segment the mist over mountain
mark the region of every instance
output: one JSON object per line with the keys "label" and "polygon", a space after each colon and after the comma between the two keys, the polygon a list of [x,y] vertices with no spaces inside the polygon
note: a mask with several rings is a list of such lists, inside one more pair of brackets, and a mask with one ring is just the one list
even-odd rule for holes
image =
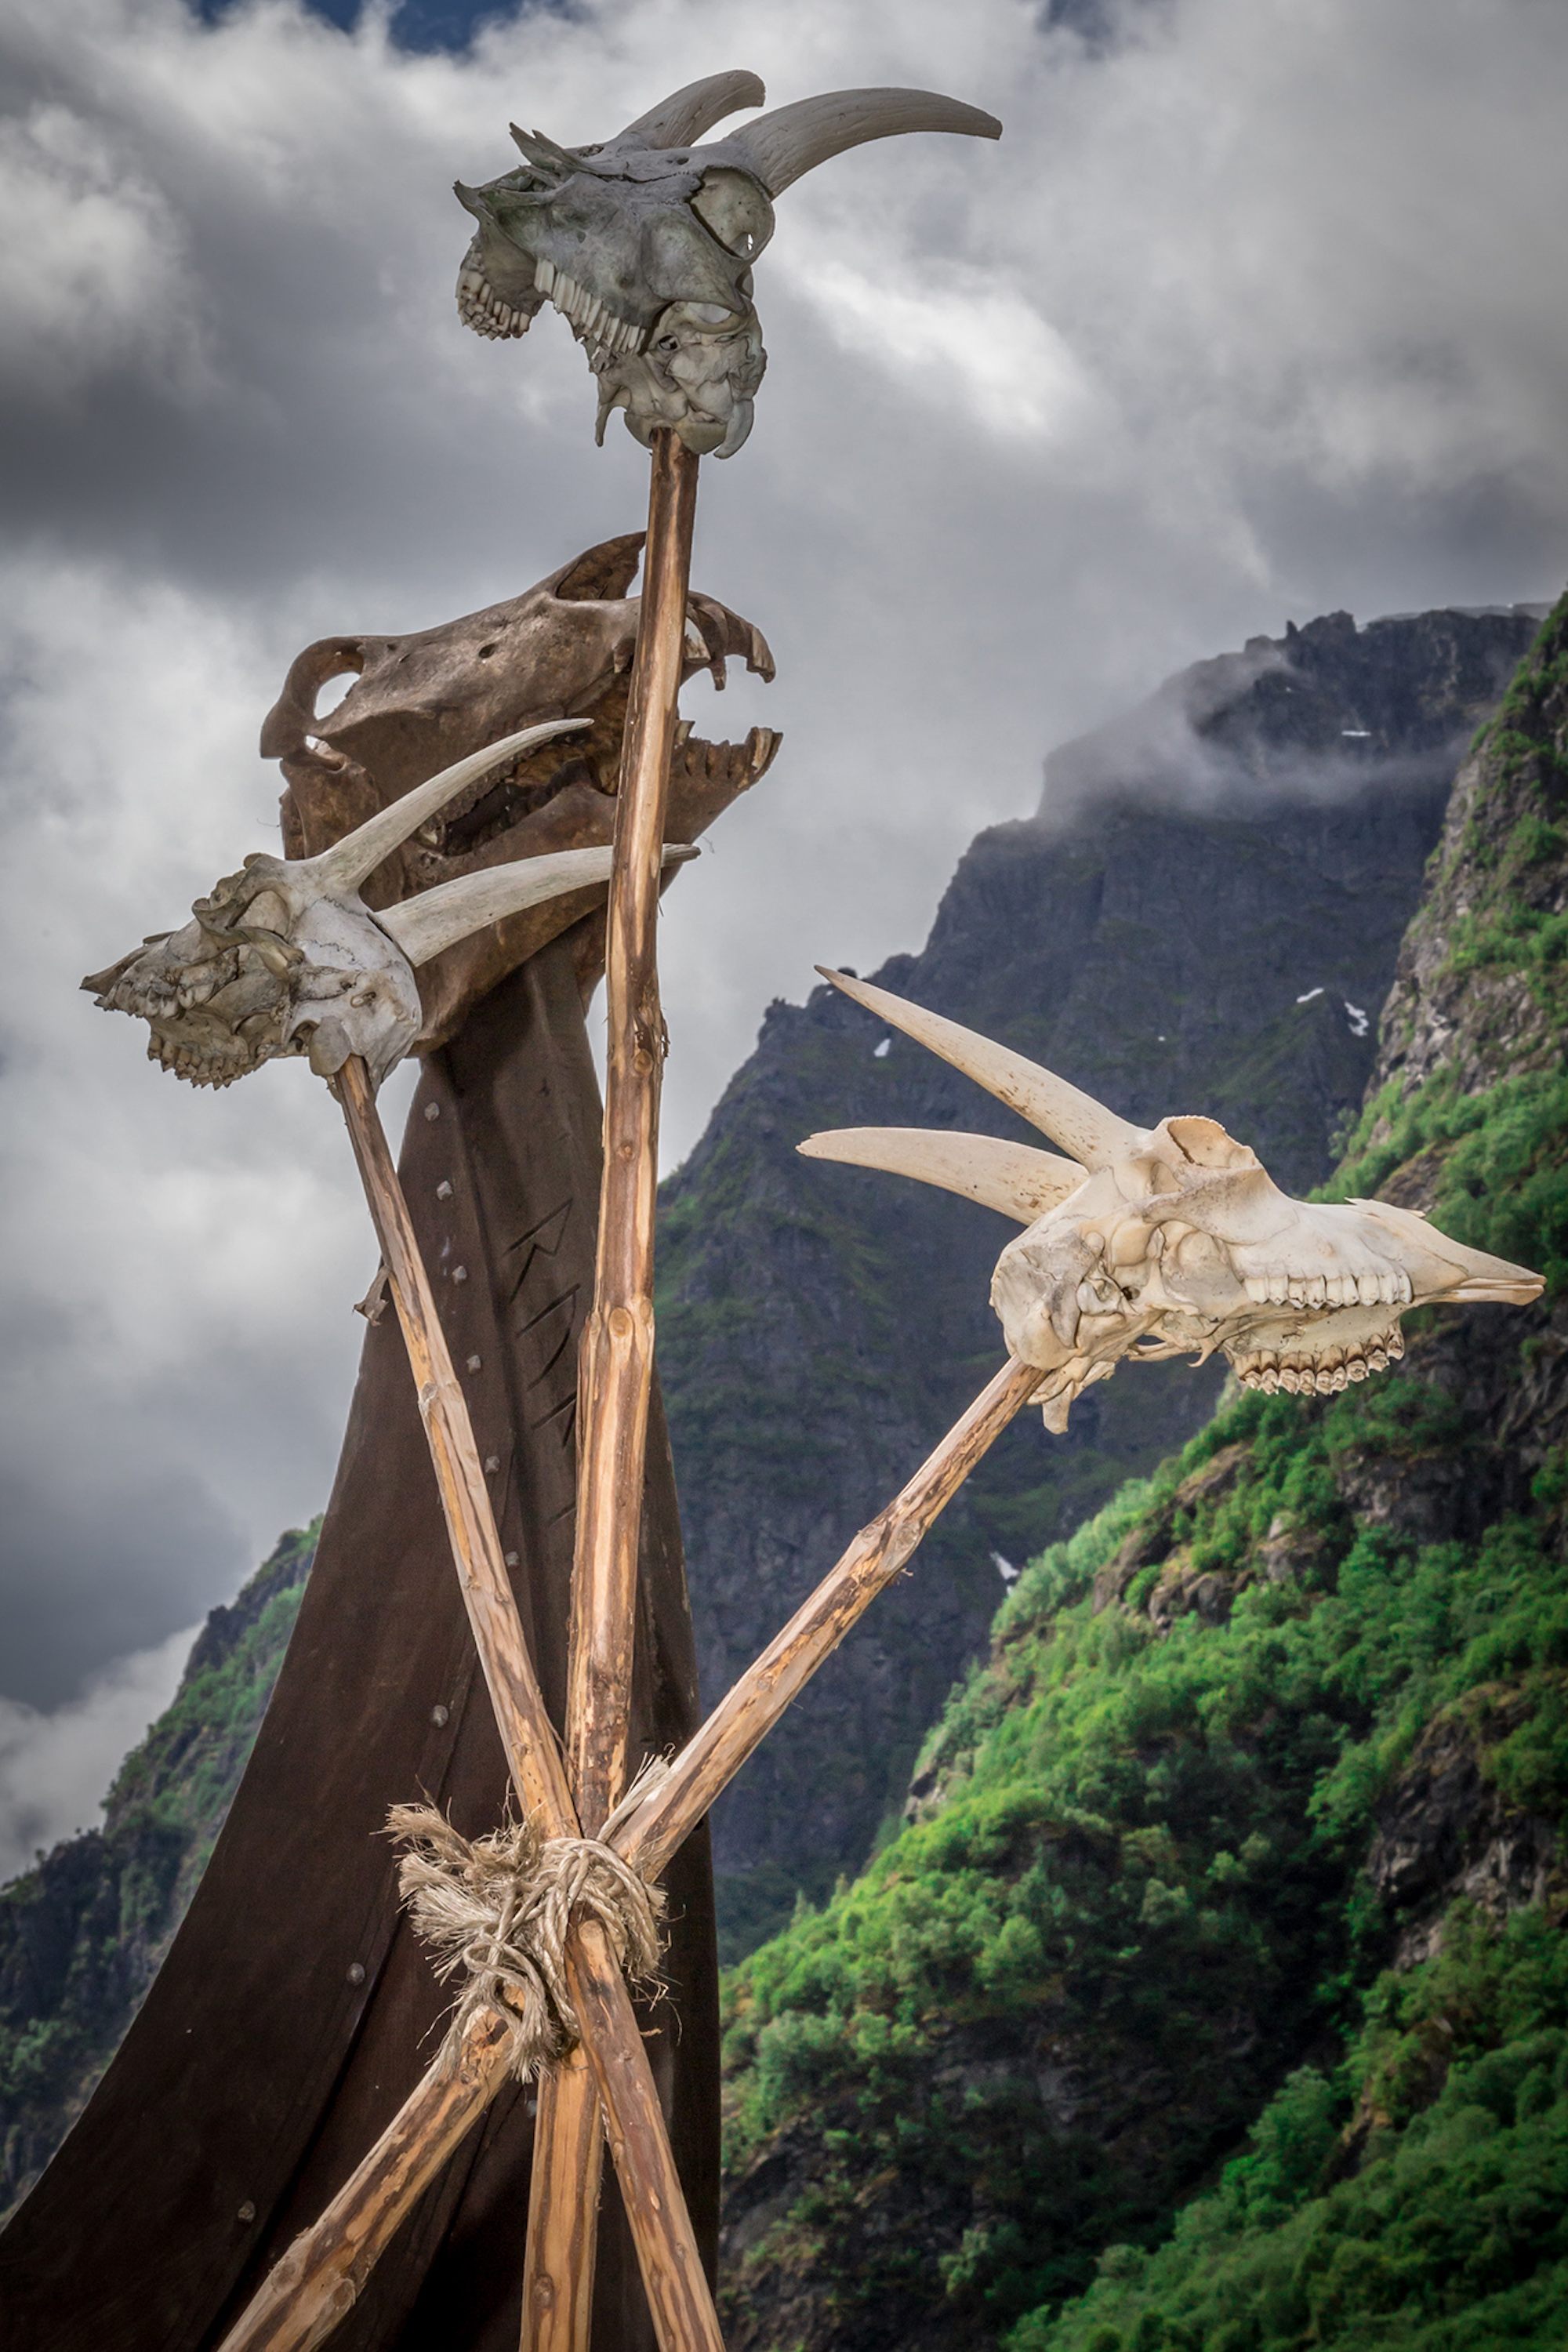
{"label": "mist over mountain", "polygon": [[[1302,1192],[1325,1178],[1372,1070],[1377,1021],[1459,758],[1537,629],[1539,608],[1410,615],[1358,626],[1342,613],[1193,667],[1126,717],[1051,756],[1040,814],[981,833],[960,864],[921,953],[892,958],[871,978],[1026,1053],[1139,1120],[1201,1108],[1253,1145],[1282,1185]],[[658,1325],[705,1689],[716,1698],[924,1455],[1001,1360],[1001,1335],[988,1305],[989,1269],[1013,1227],[997,1214],[902,1180],[799,1160],[795,1144],[818,1127],[867,1124],[955,1127],[1023,1138],[1032,1131],[946,1066],[825,985],[803,1007],[776,1003],[689,1160],[663,1188]],[[1066,1438],[1044,1438],[1034,1415],[1006,1433],[900,1580],[815,1682],[715,1810],[727,1953],[732,1957],[859,1863],[900,1806],[914,1753],[957,1675],[985,1642],[1005,1574],[1182,1441],[1212,1411],[1223,1368],[1132,1367],[1080,1400]]]}
{"label": "mist over mountain", "polygon": [[1382,1197],[1546,1278],[1533,1307],[1436,1307],[1409,1318],[1404,1361],[1338,1397],[1237,1394],[1187,1444],[1027,1567],[925,1747],[901,1831],[864,1872],[737,1969],[729,1982],[725,2340],[744,2352],[1343,2352],[1556,2347],[1568,2331],[1568,1086],[1563,1064],[1568,920],[1568,598],[1552,614],[1458,781],[1384,1012],[1376,1064],[1330,1197]]}
{"label": "mist over mountain", "polygon": [[[958,867],[921,954],[892,959],[877,978],[1033,1054],[1136,1118],[1202,1106],[1256,1144],[1279,1181],[1299,1190],[1325,1174],[1372,1075],[1376,1026],[1461,750],[1535,630],[1531,611],[1438,612],[1360,628],[1339,614],[1186,671],[1131,716],[1051,761],[1046,814],[982,833]],[[1001,1338],[985,1301],[990,1265],[1011,1228],[990,1213],[909,1184],[798,1159],[794,1145],[815,1128],[877,1120],[1025,1133],[988,1097],[825,986],[803,1007],[777,1003],[688,1164],[663,1188],[658,1350],[677,1460],[707,1696],[715,1697],[915,1465],[1000,1360]],[[1066,1439],[1045,1439],[1034,1417],[1010,1433],[837,1660],[817,1678],[716,1811],[727,1950],[737,1955],[863,1862],[880,1829],[900,1817],[915,1758],[967,1662],[984,1654],[1009,1573],[1199,1427],[1215,1402],[1217,1374],[1141,1365],[1086,1394]],[[213,1612],[173,1704],[120,1770],[101,1828],[66,1841],[0,1892],[0,2210],[26,2188],[95,2084],[170,1943],[237,1785],[305,1586],[310,1536],[287,1536],[232,1606]],[[1064,814],[1062,771],[1096,777],[1094,802]],[[916,1780],[916,1806],[932,1801],[936,1767]]]}

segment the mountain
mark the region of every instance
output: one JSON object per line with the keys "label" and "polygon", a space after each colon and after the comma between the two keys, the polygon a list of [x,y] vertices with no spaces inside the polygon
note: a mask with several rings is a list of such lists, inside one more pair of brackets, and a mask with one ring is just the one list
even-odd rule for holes
{"label": "mountain", "polygon": [[106,1801],[104,1826],[60,1843],[32,1869],[0,1889],[0,2217],[26,2191],[89,2096],[142,2000],[183,1916],[237,1785],[282,1659],[312,1557],[315,1529],[286,1535],[231,1605],[213,1610],[195,1643],[174,1700],[122,1766]]}
{"label": "mountain", "polygon": [[990,1643],[927,1741],[902,1828],[866,1870],[733,1972],[727,2025],[731,2142],[724,2282],[732,2352],[1299,2352],[1301,2347],[1457,2352],[1561,2345],[1568,2326],[1568,599],[1563,600],[1458,778],[1423,899],[1401,948],[1364,1103],[1329,1194],[1383,1196],[1548,1275],[1541,1305],[1423,1313],[1398,1370],[1331,1400],[1232,1395],[1186,1446],[1028,1565],[997,1616]]}
{"label": "mountain", "polygon": [[[1491,705],[1536,624],[1520,608],[1354,624],[1337,614],[1186,672],[1131,717],[1055,756],[1047,770],[1049,815],[982,834],[959,868],[922,956],[895,959],[878,977],[1039,1055],[1140,1117],[1186,1102],[1217,1109],[1295,1186],[1327,1171],[1334,1130],[1359,1105],[1373,1063],[1372,1028],[1441,817],[1461,738]],[[995,1106],[930,1061],[825,987],[803,1009],[776,1005],[691,1160],[664,1190],[659,1343],[710,1697],[721,1690],[989,1374],[1001,1348],[984,1297],[990,1263],[1008,1229],[984,1211],[795,1158],[795,1141],[824,1125],[874,1119],[1007,1129]],[[1084,1399],[1068,1442],[1015,1431],[835,1665],[813,1686],[719,1810],[730,1953],[737,1955],[859,1863],[901,1804],[917,1748],[967,1660],[984,1653],[1001,1582],[992,1554],[1015,1562],[1060,1534],[1197,1427],[1214,1401],[1212,1381],[1152,1367]],[[174,1703],[116,1779],[102,1829],[66,1842],[0,1893],[0,2212],[37,2174],[108,2062],[182,1916],[250,1749],[297,1611],[314,1538],[289,1534],[230,1608],[213,1612]]]}
{"label": "mountain", "polygon": [[[875,980],[1027,1053],[1139,1120],[1198,1107],[1221,1118],[1295,1191],[1323,1180],[1372,1072],[1376,1024],[1460,755],[1533,635],[1542,608],[1407,615],[1363,626],[1337,613],[1182,673],[1136,711],[1053,756],[1039,814],[982,833],[960,864],[922,952],[890,959]],[[691,1157],[663,1188],[658,1340],[682,1507],[703,1683],[710,1701],[726,1688],[862,1525],[901,1484],[1001,1360],[1000,1334],[986,1301],[990,1266],[1012,1228],[996,1214],[918,1186],[797,1158],[797,1140],[824,1125],[910,1124],[1029,1133],[978,1089],[826,986],[799,1007],[776,1003]],[[732,1960],[862,1862],[898,1812],[918,1745],[966,1663],[982,1651],[1010,1566],[1060,1536],[1198,1427],[1215,1404],[1219,1377],[1170,1365],[1089,1392],[1065,1440],[1011,1431],[922,1548],[910,1576],[864,1622],[714,1811],[724,1957]]]}

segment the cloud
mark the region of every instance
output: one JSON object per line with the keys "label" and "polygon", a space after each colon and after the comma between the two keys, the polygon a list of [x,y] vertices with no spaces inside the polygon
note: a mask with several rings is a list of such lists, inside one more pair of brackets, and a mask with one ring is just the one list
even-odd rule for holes
{"label": "cloud", "polygon": [[8,328],[0,356],[4,374],[31,394],[52,401],[110,370],[145,371],[172,390],[190,383],[200,362],[190,284],[174,213],[156,187],[116,153],[100,128],[58,104],[39,103],[0,126],[0,208],[6,221],[6,239],[0,250],[0,309]]}
{"label": "cloud", "polygon": [[198,1628],[189,1625],[158,1644],[120,1659],[107,1671],[92,1677],[79,1697],[49,1712],[0,1697],[0,1884],[29,1866],[35,1855],[92,1823],[121,1760],[172,1700]]}
{"label": "cloud", "polygon": [[778,99],[878,80],[942,87],[1003,115],[1002,144],[910,139],[847,156],[788,191],[757,280],[771,362],[750,446],[702,478],[697,577],[768,629],[782,674],[689,706],[700,727],[782,726],[784,753],[670,898],[662,933],[670,1033],[666,1141],[685,1150],[774,993],[801,994],[816,959],[866,967],[920,939],[953,859],[977,827],[1035,804],[1041,760],[1195,657],[1335,606],[1373,613],[1551,595],[1568,544],[1568,318],[1552,298],[1568,166],[1554,112],[1568,60],[1568,17],[1532,0],[1251,0],[1047,11],[1023,0],[874,0],[850,10],[818,0],[589,0],[484,26],[463,54],[406,54],[373,14],[347,36],[288,0],[243,0],[206,25],[176,0],[13,0],[1,28],[0,191],[21,223],[0,262],[0,476],[9,523],[0,662],[11,919],[0,955],[0,1117],[9,1224],[0,1296],[13,1346],[0,1459],[18,1514],[0,1600],[0,1650],[18,1699],[58,1698],[114,1654],[171,1635],[324,1496],[346,1405],[370,1246],[335,1115],[300,1067],[275,1069],[213,1100],[146,1066],[130,1024],[99,1016],[74,986],[276,832],[255,730],[293,652],[320,634],[424,625],[513,592],[644,512],[646,461],[618,431],[598,453],[582,354],[549,315],[521,345],[485,345],[458,326],[450,289],[468,231],[448,186],[505,167],[514,116],[573,142],[604,135],[667,88],[730,62],[755,65]]}

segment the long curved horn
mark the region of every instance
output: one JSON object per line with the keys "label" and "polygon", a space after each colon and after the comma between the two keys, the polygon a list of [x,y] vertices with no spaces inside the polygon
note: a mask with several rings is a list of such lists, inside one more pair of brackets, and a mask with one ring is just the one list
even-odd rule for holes
{"label": "long curved horn", "polygon": [[982,1035],[893,994],[829,969],[817,967],[823,978],[952,1064],[1030,1121],[1087,1170],[1100,1169],[1143,1148],[1145,1133],[1055,1075]]}
{"label": "long curved horn", "polygon": [[896,1173],[967,1197],[1028,1226],[1072,1192],[1084,1181],[1086,1171],[1079,1163],[1031,1147],[981,1134],[909,1128],[862,1128],[825,1131],[806,1138],[795,1148],[805,1156]]}
{"label": "long curved horn", "polygon": [[685,148],[700,139],[713,126],[742,109],[765,104],[765,89],[758,76],[742,69],[705,77],[674,92],[631,123],[606,145],[614,147],[635,142],[650,149]]}
{"label": "long curved horn", "polygon": [[584,730],[592,722],[584,717],[551,721],[508,736],[446,769],[394,803],[296,870],[309,868],[312,883],[325,895],[339,895],[360,885],[381,863],[468,784],[522,752],[554,737]]}
{"label": "long curved horn", "polygon": [[826,93],[778,109],[742,127],[721,142],[725,161],[734,161],[752,173],[774,197],[809,171],[852,147],[888,136],[923,131],[940,131],[995,139],[1003,135],[1000,121],[979,109],[933,92],[900,89],[865,89]]}
{"label": "long curved horn", "polygon": [[[374,920],[395,941],[412,966],[420,967],[464,938],[523,909],[569,892],[606,883],[612,875],[613,848],[601,846],[516,860],[456,878],[375,914]],[[667,866],[699,856],[697,847],[672,844],[665,846],[663,862]]]}

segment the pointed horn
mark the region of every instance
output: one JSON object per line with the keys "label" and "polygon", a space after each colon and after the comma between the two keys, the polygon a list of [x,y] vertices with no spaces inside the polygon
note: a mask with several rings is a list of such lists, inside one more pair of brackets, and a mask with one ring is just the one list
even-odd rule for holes
{"label": "pointed horn", "polygon": [[1084,1180],[1086,1171],[1078,1163],[1036,1149],[986,1135],[912,1128],[862,1128],[826,1131],[808,1137],[795,1148],[804,1156],[901,1174],[977,1202],[1028,1226],[1072,1192]]}
{"label": "pointed horn", "polygon": [[1434,1227],[1424,1216],[1378,1200],[1355,1199],[1349,1204],[1364,1212],[1400,1238],[1415,1288],[1417,1304],[1429,1297],[1461,1303],[1532,1304],[1544,1289],[1544,1278],[1535,1272],[1456,1241]]}
{"label": "pointed horn", "polygon": [[[613,849],[602,846],[516,860],[456,878],[374,915],[374,920],[393,940],[416,969],[469,935],[552,898],[607,883],[613,869]],[[667,867],[699,856],[695,846],[671,844],[665,846],[662,861]]]}
{"label": "pointed horn", "polygon": [[759,78],[751,72],[736,70],[707,77],[681,88],[626,127],[608,146],[636,143],[650,149],[686,148],[700,138],[716,124],[742,109],[764,105],[766,89]]}
{"label": "pointed horn", "polygon": [[1086,1169],[1100,1169],[1141,1149],[1146,1141],[1144,1132],[1058,1077],[1023,1057],[964,1027],[886,992],[826,968],[816,967],[824,979],[952,1064],[1030,1121]]}
{"label": "pointed horn", "polygon": [[510,134],[529,165],[546,175],[563,179],[570,176],[580,168],[579,160],[538,130],[529,133],[513,122],[509,125]]}
{"label": "pointed horn", "polygon": [[745,125],[721,142],[725,157],[751,172],[774,197],[816,166],[851,148],[884,137],[911,132],[940,131],[997,139],[1003,129],[998,119],[965,103],[929,91],[898,89],[867,89],[827,93],[776,110]]}
{"label": "pointed horn", "polygon": [[308,863],[316,887],[334,895],[357,887],[390,855],[468,785],[524,751],[558,736],[582,730],[592,723],[585,718],[554,720],[508,736],[447,768],[397,800]]}

